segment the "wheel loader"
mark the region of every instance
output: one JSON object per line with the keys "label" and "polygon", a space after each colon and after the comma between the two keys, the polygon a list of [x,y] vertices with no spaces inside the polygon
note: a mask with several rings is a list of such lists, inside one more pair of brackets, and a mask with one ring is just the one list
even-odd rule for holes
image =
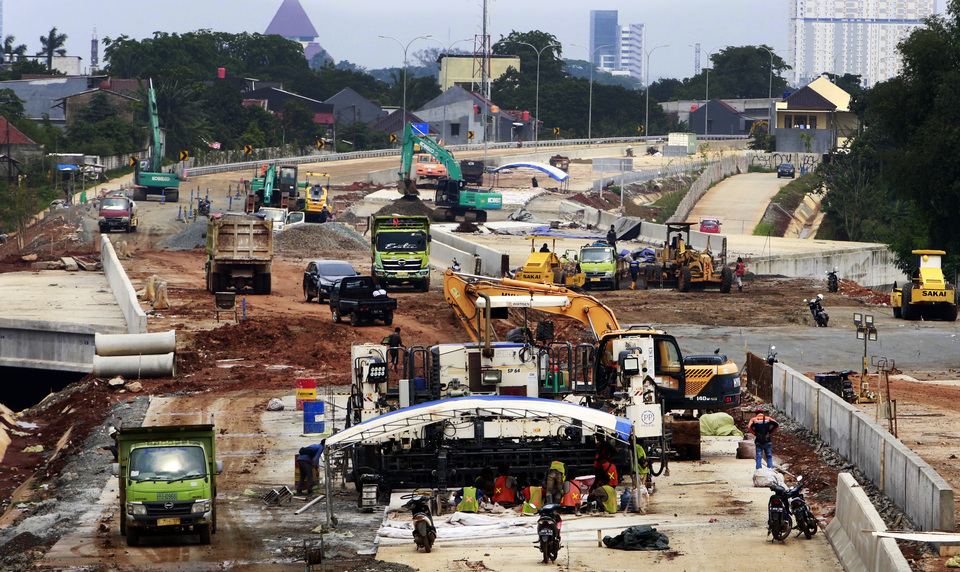
{"label": "wheel loader", "polygon": [[912,280],[898,288],[895,282],[891,295],[890,303],[893,310],[894,317],[909,320],[928,319],[938,319],[946,321],[956,321],[958,312],[957,307],[958,300],[955,285],[947,284],[941,268],[941,257],[947,253],[941,250],[913,250],[912,253],[917,256],[917,268],[913,273]]}
{"label": "wheel loader", "polygon": [[699,251],[690,247],[690,229],[693,223],[667,223],[667,231],[666,240],[663,247],[656,249],[656,261],[644,268],[644,286],[674,285],[679,292],[687,292],[692,288],[719,287],[720,293],[729,293],[733,282],[733,270],[723,264],[723,260],[715,260],[709,249],[709,241],[706,251]]}

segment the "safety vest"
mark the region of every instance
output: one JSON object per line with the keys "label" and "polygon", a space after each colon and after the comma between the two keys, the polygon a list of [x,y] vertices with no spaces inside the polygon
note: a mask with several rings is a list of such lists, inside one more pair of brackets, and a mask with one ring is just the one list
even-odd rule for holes
{"label": "safety vest", "polygon": [[569,486],[567,491],[563,496],[560,504],[563,506],[574,507],[580,505],[582,492],[578,483],[570,481],[566,481]]}
{"label": "safety vest", "polygon": [[607,513],[614,514],[617,512],[617,505],[616,492],[614,488],[608,485],[605,485],[601,487],[606,493],[606,498],[603,503],[603,508]]}
{"label": "safety vest", "polygon": [[479,509],[479,502],[477,496],[477,488],[473,487],[463,487],[463,495],[457,507],[457,510],[463,512],[477,513]]}
{"label": "safety vest", "polygon": [[516,501],[514,490],[506,485],[507,476],[501,476],[496,479],[494,487],[494,493],[492,497],[492,502],[496,503],[499,502],[508,502],[512,503]]}
{"label": "safety vest", "polygon": [[565,468],[564,463],[557,461],[553,461],[550,466],[548,470],[557,470],[561,476],[561,480],[565,480]]}
{"label": "safety vest", "polygon": [[607,461],[599,461],[596,465],[597,468],[603,471],[606,475],[608,480],[607,484],[611,486],[618,486],[618,474],[615,465]]}
{"label": "safety vest", "polygon": [[638,273],[641,265],[641,262],[637,259],[633,259],[629,261],[629,266],[631,273]]}
{"label": "safety vest", "polygon": [[529,486],[524,489],[524,496],[526,500],[523,505],[522,512],[526,514],[535,514],[543,506],[543,491],[542,487],[534,486]]}
{"label": "safety vest", "polygon": [[639,443],[636,446],[637,459],[637,463],[634,468],[637,473],[644,475],[648,473],[649,469],[648,470],[649,465],[646,461],[646,454],[644,449]]}

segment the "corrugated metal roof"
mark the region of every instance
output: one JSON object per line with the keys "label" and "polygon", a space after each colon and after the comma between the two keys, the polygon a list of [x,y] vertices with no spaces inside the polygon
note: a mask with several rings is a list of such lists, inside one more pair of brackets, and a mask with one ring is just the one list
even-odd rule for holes
{"label": "corrugated metal roof", "polygon": [[40,119],[47,113],[52,121],[64,121],[64,111],[62,107],[54,107],[57,100],[88,90],[88,78],[84,77],[67,78],[59,78],[28,80],[13,80],[0,82],[0,89],[12,89],[18,98],[24,101],[25,115],[32,119]]}

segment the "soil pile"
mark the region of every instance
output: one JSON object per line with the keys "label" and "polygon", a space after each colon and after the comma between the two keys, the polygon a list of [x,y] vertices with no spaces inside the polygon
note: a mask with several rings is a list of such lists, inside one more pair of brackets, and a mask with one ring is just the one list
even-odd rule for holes
{"label": "soil pile", "polygon": [[890,302],[890,295],[864,287],[851,280],[845,279],[839,279],[839,293],[850,298],[856,299],[866,303],[871,304],[887,306]]}
{"label": "soil pile", "polygon": [[186,226],[182,231],[159,242],[159,247],[174,251],[191,250],[197,248],[205,247],[206,243],[207,222],[207,218],[201,218]]}
{"label": "soil pile", "polygon": [[423,216],[432,217],[433,210],[416,197],[403,197],[383,207],[376,212],[374,216]]}
{"label": "soil pile", "polygon": [[338,222],[320,224],[308,224],[298,225],[287,229],[275,235],[275,250],[279,253],[306,256],[314,256],[322,252],[334,250],[338,251],[357,252],[367,251],[370,247],[369,243],[358,233],[347,225]]}

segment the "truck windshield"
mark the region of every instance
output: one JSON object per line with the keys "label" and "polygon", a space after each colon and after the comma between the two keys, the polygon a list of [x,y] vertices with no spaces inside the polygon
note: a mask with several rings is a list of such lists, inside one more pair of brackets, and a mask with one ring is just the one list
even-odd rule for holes
{"label": "truck windshield", "polygon": [[426,247],[426,243],[424,233],[417,231],[392,231],[378,233],[376,247],[378,251],[387,252],[410,251],[423,251]]}
{"label": "truck windshield", "polygon": [[123,198],[103,198],[101,201],[101,209],[118,210],[127,210],[127,199]]}
{"label": "truck windshield", "polygon": [[194,477],[202,477],[206,475],[204,450],[198,446],[159,446],[133,449],[130,453],[130,479],[136,481],[143,481],[156,480],[168,481]]}
{"label": "truck windshield", "polygon": [[285,215],[284,211],[277,209],[260,209],[260,213],[264,215],[265,219],[277,222],[283,222],[285,219]]}
{"label": "truck windshield", "polygon": [[580,263],[605,263],[613,261],[613,254],[612,249],[602,248],[598,248],[594,249],[583,249],[581,253]]}

